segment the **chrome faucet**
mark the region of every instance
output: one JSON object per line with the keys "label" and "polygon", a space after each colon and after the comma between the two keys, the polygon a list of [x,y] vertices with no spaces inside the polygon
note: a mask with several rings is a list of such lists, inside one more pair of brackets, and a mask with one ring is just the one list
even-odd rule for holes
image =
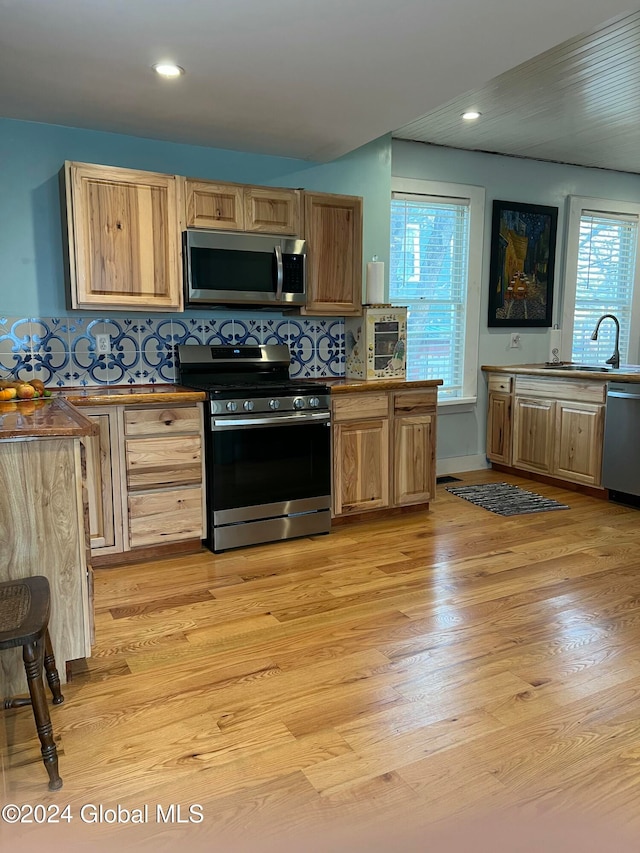
{"label": "chrome faucet", "polygon": [[615,345],[614,352],[610,358],[606,360],[606,364],[610,364],[614,369],[618,369],[620,365],[620,354],[619,350],[620,330],[620,325],[618,319],[612,314],[605,314],[600,317],[591,336],[591,341],[596,341],[598,338],[598,334],[601,323],[604,319],[609,318],[614,321],[616,328]]}

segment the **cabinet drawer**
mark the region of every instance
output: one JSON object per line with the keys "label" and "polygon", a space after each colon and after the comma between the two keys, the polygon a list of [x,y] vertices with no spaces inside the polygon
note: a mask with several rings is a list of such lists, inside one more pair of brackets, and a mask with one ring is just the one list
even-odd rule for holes
{"label": "cabinet drawer", "polygon": [[437,401],[437,388],[424,388],[407,391],[401,391],[393,394],[394,413],[399,414],[416,414],[434,411]]}
{"label": "cabinet drawer", "polygon": [[513,377],[511,376],[495,374],[490,374],[488,380],[488,391],[493,392],[510,393],[513,386]]}
{"label": "cabinet drawer", "polygon": [[367,392],[335,397],[332,401],[333,411],[333,418],[336,422],[352,420],[360,420],[377,417],[387,417],[389,413],[389,396],[385,393],[365,393]]}
{"label": "cabinet drawer", "polygon": [[127,486],[131,490],[198,483],[202,482],[202,452],[200,436],[178,436],[170,438],[129,439],[125,442]]}
{"label": "cabinet drawer", "polygon": [[538,396],[556,400],[566,400],[580,402],[604,403],[606,398],[606,382],[594,380],[568,379],[551,377],[542,379],[526,376],[516,376],[515,391],[516,395],[529,397]]}
{"label": "cabinet drawer", "polygon": [[179,489],[132,495],[128,499],[130,547],[132,548],[188,539],[202,538],[202,504],[203,496],[201,487]]}
{"label": "cabinet drawer", "polygon": [[125,409],[124,416],[125,434],[129,436],[192,432],[198,433],[200,429],[200,410],[198,406],[183,407],[175,406],[174,407],[129,409]]}

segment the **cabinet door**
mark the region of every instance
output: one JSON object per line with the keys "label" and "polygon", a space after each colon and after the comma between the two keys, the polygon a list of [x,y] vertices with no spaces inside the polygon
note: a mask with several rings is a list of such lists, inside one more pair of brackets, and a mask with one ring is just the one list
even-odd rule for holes
{"label": "cabinet door", "polygon": [[248,186],[244,190],[244,227],[246,231],[255,231],[273,234],[298,235],[300,231],[300,191],[294,190]]}
{"label": "cabinet door", "polygon": [[394,418],[394,504],[399,506],[427,502],[431,500],[435,492],[435,437],[433,433],[435,426],[435,416],[431,415],[398,417]]}
{"label": "cabinet door", "polygon": [[362,199],[358,197],[313,193],[304,193],[304,232],[308,247],[308,300],[303,313],[312,314],[359,315],[362,311]]}
{"label": "cabinet door", "polygon": [[239,184],[218,183],[209,181],[201,181],[187,179],[185,183],[186,227],[231,230],[244,230],[243,186]]}
{"label": "cabinet door", "polygon": [[596,486],[601,485],[602,451],[603,441],[604,405],[558,401],[556,405],[556,437],[553,475],[575,482]]}
{"label": "cabinet door", "polygon": [[86,454],[90,541],[92,554],[118,552],[122,550],[122,541],[121,504],[119,490],[118,432],[116,410],[112,407],[111,411],[100,410],[82,411],[89,419],[98,425],[98,435],[88,436],[85,442]]}
{"label": "cabinet door", "polygon": [[529,470],[551,474],[553,461],[553,441],[555,426],[555,401],[531,399],[516,397],[514,405],[513,420],[513,466]]}
{"label": "cabinet door", "polygon": [[368,420],[342,422],[334,425],[334,514],[339,515],[389,506],[389,419],[385,418]]}
{"label": "cabinet door", "polygon": [[182,310],[180,223],[178,211],[178,186],[176,176],[78,163],[65,163],[67,197],[67,221],[69,237],[71,300],[73,308],[121,308],[143,310]]}
{"label": "cabinet door", "polygon": [[489,393],[486,454],[491,461],[511,465],[511,398],[510,394],[494,393]]}

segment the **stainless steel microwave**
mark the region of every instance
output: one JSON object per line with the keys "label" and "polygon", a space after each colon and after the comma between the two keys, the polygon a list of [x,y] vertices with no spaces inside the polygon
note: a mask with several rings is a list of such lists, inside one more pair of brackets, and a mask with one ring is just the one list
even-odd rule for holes
{"label": "stainless steel microwave", "polygon": [[244,304],[250,306],[292,307],[306,304],[306,241],[297,238],[232,232],[189,230],[184,232],[185,306],[197,307]]}

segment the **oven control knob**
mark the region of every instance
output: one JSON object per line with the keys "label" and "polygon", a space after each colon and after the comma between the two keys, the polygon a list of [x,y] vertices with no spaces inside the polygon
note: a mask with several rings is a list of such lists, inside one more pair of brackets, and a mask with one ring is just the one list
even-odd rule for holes
{"label": "oven control knob", "polygon": [[273,399],[269,401],[269,408],[273,410],[277,410],[280,406],[280,401],[277,399]]}
{"label": "oven control knob", "polygon": [[299,397],[300,398],[295,398],[293,404],[295,409],[299,410],[304,408],[305,404],[305,403],[304,399]]}
{"label": "oven control knob", "polygon": [[249,400],[245,400],[243,404],[243,409],[250,412],[254,409],[254,405],[253,401]]}
{"label": "oven control knob", "polygon": [[226,403],[226,410],[230,412],[235,412],[237,409],[237,403],[234,401],[230,401]]}
{"label": "oven control knob", "polygon": [[311,397],[309,401],[309,405],[311,408],[315,408],[319,407],[320,403],[319,398],[317,397]]}

